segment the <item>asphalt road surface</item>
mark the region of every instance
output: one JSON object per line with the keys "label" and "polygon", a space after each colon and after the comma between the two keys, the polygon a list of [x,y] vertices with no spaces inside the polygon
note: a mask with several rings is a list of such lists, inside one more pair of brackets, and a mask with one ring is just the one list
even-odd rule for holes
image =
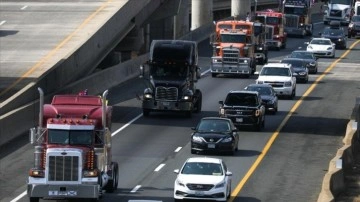
{"label": "asphalt road surface", "polygon": [[[309,84],[297,84],[296,98],[292,100],[281,99],[279,103],[279,112],[275,115],[266,115],[265,128],[260,132],[245,129],[241,130],[239,150],[234,156],[226,156],[211,154],[191,154],[189,145],[191,129],[202,117],[218,115],[219,101],[224,99],[229,90],[243,89],[247,85],[254,82],[256,78],[240,78],[234,77],[212,78],[209,72],[211,50],[208,41],[204,41],[200,46],[201,67],[204,74],[197,85],[203,92],[203,111],[189,119],[181,114],[163,113],[154,113],[146,118],[142,116],[141,103],[135,97],[143,92],[144,82],[139,79],[132,80],[109,90],[109,104],[114,106],[113,119],[113,160],[119,163],[120,176],[118,190],[111,194],[105,194],[101,202],[145,200],[169,202],[173,200],[173,184],[176,176],[173,170],[179,168],[188,157],[195,156],[214,156],[224,159],[232,173],[232,191],[230,201],[238,202],[277,201],[307,202],[316,201],[320,191],[323,178],[328,168],[329,162],[335,155],[338,148],[342,146],[342,140],[356,97],[360,95],[360,44],[350,46],[357,41],[351,38],[348,43],[349,50],[336,50],[336,59],[319,59],[319,72],[315,75],[310,75]],[[24,133],[24,137],[1,149],[0,158],[0,194],[1,202],[29,201],[25,193],[27,172],[33,164],[33,147],[28,144],[28,136]],[[277,61],[289,54],[292,50],[305,48],[304,42],[310,39],[290,38],[286,50],[270,52],[270,61]],[[323,28],[323,24],[316,24],[315,34]]]}

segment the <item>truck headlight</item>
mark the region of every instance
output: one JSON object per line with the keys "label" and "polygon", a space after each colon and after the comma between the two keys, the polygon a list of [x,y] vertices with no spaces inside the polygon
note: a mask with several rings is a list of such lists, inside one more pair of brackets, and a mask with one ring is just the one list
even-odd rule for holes
{"label": "truck headlight", "polygon": [[341,37],[339,40],[338,38],[338,41],[342,41]]}
{"label": "truck headlight", "polygon": [[222,61],[222,59],[220,58],[215,58],[214,60],[213,58],[213,63],[221,63]]}
{"label": "truck headlight", "polygon": [[147,99],[151,99],[152,98],[152,94],[146,94],[143,96]]}
{"label": "truck headlight", "polygon": [[257,117],[261,115],[261,111],[260,110],[256,110],[255,112],[255,116],[257,116]]}
{"label": "truck headlight", "polygon": [[191,99],[191,96],[187,95],[185,95],[181,98],[184,100],[186,100],[186,101]]}
{"label": "truck headlight", "polygon": [[29,176],[34,177],[41,178],[45,177],[45,174],[44,170],[38,169],[30,169],[29,172]]}
{"label": "truck headlight", "polygon": [[263,50],[263,48],[262,47],[258,47],[258,50]]}
{"label": "truck headlight", "polygon": [[199,142],[199,143],[204,141],[200,138],[202,137],[197,136],[193,136],[192,138],[193,142]]}
{"label": "truck headlight", "polygon": [[349,28],[353,28],[354,24],[352,23],[350,23],[348,27]]}
{"label": "truck headlight", "polygon": [[83,176],[86,177],[97,177],[98,175],[98,170],[84,170],[83,172]]}

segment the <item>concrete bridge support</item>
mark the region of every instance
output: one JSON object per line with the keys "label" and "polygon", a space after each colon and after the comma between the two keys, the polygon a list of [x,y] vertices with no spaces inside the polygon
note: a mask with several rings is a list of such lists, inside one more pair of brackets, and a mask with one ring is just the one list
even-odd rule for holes
{"label": "concrete bridge support", "polygon": [[213,1],[211,0],[192,0],[191,3],[191,30],[193,30],[204,25],[213,21]]}
{"label": "concrete bridge support", "polygon": [[251,1],[253,0],[231,0],[231,16],[232,16],[236,19],[241,19],[245,20],[246,18],[247,13],[251,14]]}

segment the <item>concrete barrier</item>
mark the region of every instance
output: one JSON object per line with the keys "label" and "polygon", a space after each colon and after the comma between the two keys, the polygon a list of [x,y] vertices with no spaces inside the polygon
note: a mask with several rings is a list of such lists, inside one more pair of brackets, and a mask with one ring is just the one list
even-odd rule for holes
{"label": "concrete barrier", "polygon": [[360,97],[356,98],[356,103],[349,122],[348,122],[345,135],[343,139],[344,145],[337,152],[336,156],[330,161],[329,166],[328,172],[324,175],[321,191],[318,198],[318,202],[331,202],[335,201],[336,197],[340,194],[345,190],[345,174],[352,168],[354,164],[354,160],[360,155],[359,150],[360,152],[360,125],[359,121],[360,113],[359,109],[360,103]]}

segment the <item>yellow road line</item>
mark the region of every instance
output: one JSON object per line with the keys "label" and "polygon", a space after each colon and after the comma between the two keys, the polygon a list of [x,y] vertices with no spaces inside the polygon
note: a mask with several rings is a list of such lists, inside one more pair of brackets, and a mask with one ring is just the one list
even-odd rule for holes
{"label": "yellow road line", "polygon": [[114,0],[108,0],[107,2],[103,3],[101,7],[100,7],[87,18],[80,25],[76,30],[69,35],[53,49],[45,56],[38,62],[28,70],[22,75],[13,83],[4,90],[5,91],[0,92],[0,96],[4,95],[6,93],[16,86],[17,84],[30,75],[37,69],[47,61],[61,48],[73,38],[75,34],[76,34],[91,20],[101,11],[110,3]]}
{"label": "yellow road line", "polygon": [[337,63],[341,61],[346,55],[350,53],[351,49],[353,49],[360,41],[360,40],[358,40],[350,46],[347,51],[344,52],[341,56],[341,57],[334,61],[315,81],[307,90],[300,99],[296,102],[279,126],[272,135],[259,156],[258,157],[245,175],[244,177],[239,183],[231,194],[231,199],[230,197],[229,202],[232,202],[240,192],[243,187],[250,177],[254,172],[259,165],[278,136],[280,132],[292,115],[298,108],[304,99],[305,98],[311,93],[319,82],[320,81],[325,77],[325,75],[333,69]]}

